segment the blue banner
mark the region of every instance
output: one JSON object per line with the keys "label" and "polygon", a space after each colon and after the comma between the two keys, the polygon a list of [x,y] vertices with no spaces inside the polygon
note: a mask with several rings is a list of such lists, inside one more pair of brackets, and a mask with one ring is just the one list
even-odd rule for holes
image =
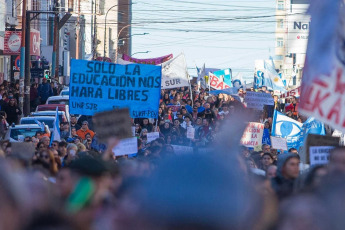
{"label": "blue banner", "polygon": [[70,87],[70,95],[69,102],[71,114],[92,115],[99,112],[125,107],[129,108],[131,117],[134,118],[157,118],[159,104],[161,85],[161,66],[138,64],[121,65],[112,63],[93,61],[79,60],[71,59]]}
{"label": "blue banner", "polygon": [[270,136],[269,129],[264,129],[263,133],[262,144],[267,144],[271,146],[271,141]]}

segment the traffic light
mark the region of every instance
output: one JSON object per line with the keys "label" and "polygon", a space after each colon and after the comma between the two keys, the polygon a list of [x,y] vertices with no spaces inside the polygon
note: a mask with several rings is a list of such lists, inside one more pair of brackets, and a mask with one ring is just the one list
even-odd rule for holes
{"label": "traffic light", "polygon": [[45,70],[44,73],[44,78],[49,79],[50,71],[49,70]]}

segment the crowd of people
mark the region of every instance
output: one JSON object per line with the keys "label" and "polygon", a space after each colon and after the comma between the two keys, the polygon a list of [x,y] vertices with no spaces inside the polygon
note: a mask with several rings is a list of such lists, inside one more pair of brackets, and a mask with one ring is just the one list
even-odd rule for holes
{"label": "crowd of people", "polygon": [[[162,90],[158,118],[154,119],[148,118],[132,119],[133,133],[138,139],[138,153],[130,156],[116,156],[113,150],[120,140],[112,138],[105,143],[100,143],[95,132],[92,117],[71,115],[70,122],[60,122],[60,140],[51,140],[49,128],[31,137],[25,137],[24,141],[34,146],[35,150],[20,151],[9,140],[2,140],[0,147],[0,210],[4,213],[0,217],[0,229],[14,230],[19,229],[158,229],[212,229],[216,230],[231,229],[275,229],[279,230],[298,229],[341,229],[344,225],[341,215],[345,209],[342,203],[345,186],[344,178],[345,168],[345,152],[342,146],[331,151],[329,164],[309,167],[300,159],[297,149],[290,149],[285,153],[277,151],[267,144],[263,144],[260,151],[238,145],[248,121],[262,122],[270,132],[272,125],[273,110],[279,110],[295,120],[304,120],[298,113],[298,99],[294,97],[284,103],[272,93],[275,103],[259,111],[246,108],[244,100],[247,91],[270,92],[264,87],[257,89],[239,89],[236,95],[221,94],[215,95],[195,85],[192,89],[185,87],[176,89]],[[20,113],[8,113],[11,102],[18,95],[5,83],[0,86],[2,98],[0,102],[4,125],[9,124],[17,119]],[[206,149],[202,153],[196,154],[176,150],[173,146],[184,146]],[[33,105],[40,103],[48,98],[38,93]],[[158,132],[160,137],[148,142],[148,133]],[[53,95],[52,86],[43,85],[35,88],[49,91]]]}

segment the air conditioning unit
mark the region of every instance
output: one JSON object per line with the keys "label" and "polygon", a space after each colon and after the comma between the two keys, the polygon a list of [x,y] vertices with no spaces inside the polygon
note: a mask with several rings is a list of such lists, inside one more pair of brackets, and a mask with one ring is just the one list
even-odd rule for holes
{"label": "air conditioning unit", "polygon": [[17,18],[10,16],[6,16],[6,18],[5,23],[11,26],[17,26],[18,25],[18,21]]}

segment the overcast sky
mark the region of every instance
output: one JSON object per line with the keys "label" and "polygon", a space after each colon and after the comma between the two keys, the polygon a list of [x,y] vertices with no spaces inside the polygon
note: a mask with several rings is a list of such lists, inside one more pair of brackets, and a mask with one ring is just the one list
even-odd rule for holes
{"label": "overcast sky", "polygon": [[[161,56],[172,53],[176,56],[181,52],[185,54],[190,74],[195,76],[195,65],[200,67],[205,63],[208,68],[232,68],[234,75],[240,72],[251,81],[254,69],[254,61],[257,59],[267,59],[270,55],[274,55],[275,41],[274,37],[275,25],[275,0],[239,0],[241,1],[230,0],[133,0],[133,23],[132,32],[133,36],[132,45],[132,53],[151,51],[146,54],[137,53],[133,57],[139,58],[148,58]],[[146,35],[139,35],[144,33],[150,33]]]}

